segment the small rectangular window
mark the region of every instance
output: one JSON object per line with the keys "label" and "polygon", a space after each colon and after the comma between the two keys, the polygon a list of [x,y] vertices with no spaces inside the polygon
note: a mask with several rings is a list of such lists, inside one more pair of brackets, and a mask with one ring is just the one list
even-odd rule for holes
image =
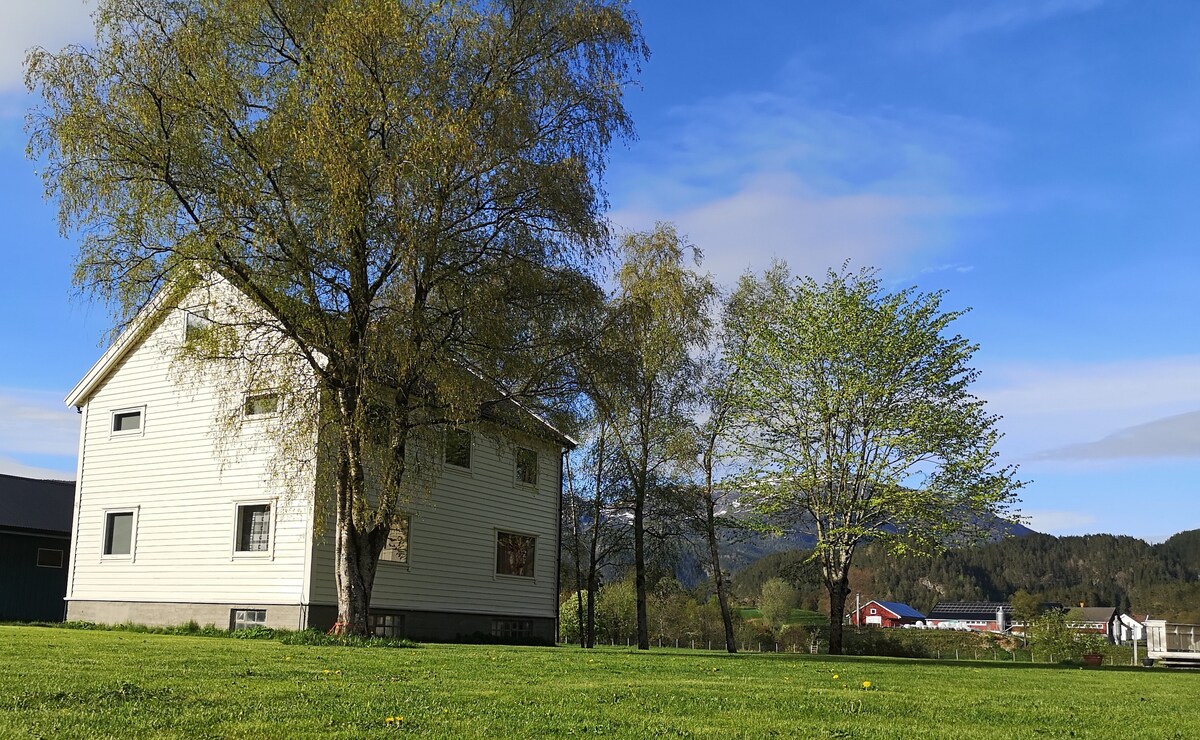
{"label": "small rectangular window", "polygon": [[395,614],[385,614],[371,613],[369,617],[369,630],[375,637],[386,638],[402,638],[404,634],[404,616]]}
{"label": "small rectangular window", "polygon": [[103,555],[131,555],[134,516],[132,512],[111,512],[106,514]]}
{"label": "small rectangular window", "polygon": [[261,394],[255,394],[247,396],[244,405],[244,414],[247,416],[255,416],[266,415],[276,413],[279,407],[279,395],[275,393],[265,393]]}
{"label": "small rectangular window", "polygon": [[231,623],[231,629],[236,630],[251,629],[265,626],[266,616],[266,609],[236,609],[232,610]]}
{"label": "small rectangular window", "polygon": [[499,639],[508,640],[526,640],[533,638],[533,627],[532,620],[524,619],[493,619],[492,624],[492,636]]}
{"label": "small rectangular window", "polygon": [[538,455],[536,451],[526,448],[518,447],[516,451],[516,476],[519,483],[536,486],[538,478]]}
{"label": "small rectangular window", "polygon": [[445,464],[463,468],[471,468],[471,447],[472,441],[470,431],[452,428],[447,431],[445,443]]}
{"label": "small rectangular window", "polygon": [[193,310],[185,311],[185,341],[193,341],[206,335],[214,324],[210,317],[207,309],[195,309]]}
{"label": "small rectangular window", "polygon": [[410,516],[404,516],[393,524],[390,530],[387,542],[380,554],[380,560],[384,561],[407,564],[408,560]]}
{"label": "small rectangular window", "polygon": [[140,430],[142,426],[142,410],[135,410],[114,412],[112,416],[112,430],[114,433],[127,432],[135,432]]}
{"label": "small rectangular window", "polygon": [[237,506],[237,531],[236,552],[266,552],[269,548],[271,509],[270,504],[252,504]]}
{"label": "small rectangular window", "polygon": [[64,551],[56,549],[39,548],[37,554],[37,567],[48,568],[63,568],[63,559]]}
{"label": "small rectangular window", "polygon": [[533,578],[534,572],[536,538],[532,536],[503,532],[497,532],[496,573],[502,575],[511,575]]}

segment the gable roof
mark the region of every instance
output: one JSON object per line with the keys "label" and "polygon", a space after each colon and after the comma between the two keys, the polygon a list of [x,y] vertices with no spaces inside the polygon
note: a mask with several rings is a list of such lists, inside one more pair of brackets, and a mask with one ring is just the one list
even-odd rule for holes
{"label": "gable roof", "polygon": [[71,534],[75,492],[75,483],[71,481],[43,480],[0,474],[0,528]]}
{"label": "gable roof", "polygon": [[925,616],[907,604],[896,602],[874,600],[868,603],[874,603],[878,604],[899,617],[906,618],[921,619],[925,619]]}
{"label": "gable roof", "polygon": [[1066,614],[1067,621],[1072,622],[1085,622],[1106,623],[1111,621],[1115,618],[1117,611],[1115,607],[1100,607],[1075,607],[1068,610]]}
{"label": "gable roof", "polygon": [[1008,603],[998,602],[983,602],[937,602],[929,614],[928,619],[947,620],[986,621],[995,620],[998,611],[1002,611],[1006,620],[1011,617],[1011,607]]}
{"label": "gable roof", "polygon": [[[167,314],[186,294],[183,284],[163,286],[136,315],[69,393],[63,402],[70,406],[81,407],[128,355],[150,332],[154,330]],[[578,441],[556,427],[545,418],[515,399],[504,399],[521,413],[533,418],[535,424],[546,430],[548,436],[562,447],[573,449],[578,446]],[[478,370],[464,363],[466,370],[479,378],[486,380]],[[217,277],[219,282],[240,291],[236,285]]]}

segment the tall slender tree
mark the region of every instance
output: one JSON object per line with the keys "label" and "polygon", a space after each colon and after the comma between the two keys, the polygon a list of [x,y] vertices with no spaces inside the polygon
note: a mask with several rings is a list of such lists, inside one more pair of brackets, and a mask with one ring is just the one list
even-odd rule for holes
{"label": "tall slender tree", "polygon": [[619,288],[611,303],[614,320],[604,339],[595,375],[595,403],[609,433],[621,471],[628,481],[632,518],[639,649],[649,649],[649,630],[647,612],[647,514],[656,494],[671,475],[686,466],[694,454],[694,412],[699,398],[699,367],[694,353],[706,344],[711,324],[709,309],[718,292],[710,277],[696,273],[686,262],[700,259],[699,251],[682,240],[672,224],[659,223],[652,232],[629,234],[622,242],[623,261],[618,273]]}
{"label": "tall slender tree", "polygon": [[884,292],[874,272],[830,272],[824,282],[791,276],[780,263],[762,277],[744,276],[734,297],[726,328],[742,336],[735,358],[734,400],[743,427],[738,446],[748,465],[740,483],[746,499],[766,525],[807,530],[816,536],[815,556],[830,597],[830,652],[840,653],[850,568],[857,546],[868,540],[880,541],[895,551],[932,552],[956,540],[993,533],[996,518],[1006,517],[1020,485],[1013,468],[997,465],[997,419],[969,389],[979,373],[968,364],[977,347],[951,330],[961,312],[941,310],[942,293]]}
{"label": "tall slender tree", "polygon": [[112,305],[120,328],[158,293],[218,276],[246,295],[265,319],[259,328],[289,342],[293,360],[307,367],[319,398],[332,457],[328,496],[334,513],[339,627],[362,633],[379,554],[412,486],[411,443],[424,429],[486,417],[513,399],[537,407],[564,387],[584,308],[601,297],[590,266],[608,243],[601,175],[608,145],[632,133],[622,91],[646,53],[635,16],[620,0],[98,0],[95,47],[30,53],[26,83],[42,100],[30,115],[31,152],[43,158],[47,194],[57,201],[61,224],[82,234],[76,284]]}

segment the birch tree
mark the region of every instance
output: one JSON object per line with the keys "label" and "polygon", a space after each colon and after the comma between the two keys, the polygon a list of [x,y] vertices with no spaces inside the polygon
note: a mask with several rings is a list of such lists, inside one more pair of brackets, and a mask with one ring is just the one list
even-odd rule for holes
{"label": "birch tree", "polygon": [[718,293],[712,279],[689,268],[686,261],[699,259],[699,252],[685,242],[671,224],[661,223],[651,232],[629,234],[622,242],[623,261],[618,273],[619,290],[611,302],[612,328],[606,332],[594,376],[595,402],[607,430],[622,473],[628,480],[633,535],[638,649],[650,649],[647,611],[647,516],[654,497],[672,475],[687,466],[695,449],[693,412],[699,399],[699,366],[693,353],[704,347],[712,324],[707,311]]}
{"label": "birch tree", "polygon": [[75,283],[112,307],[120,329],[157,294],[216,274],[250,298],[311,373],[332,449],[330,496],[335,526],[339,630],[364,632],[377,559],[412,484],[411,443],[422,430],[489,417],[513,400],[538,408],[568,387],[572,348],[580,338],[579,312],[602,298],[590,267],[608,243],[601,175],[609,143],[633,132],[621,95],[646,53],[636,18],[620,0],[99,0],[94,47],[30,52],[26,85],[42,99],[29,116],[32,155],[42,159],[47,193],[57,204],[63,229],[81,236]]}
{"label": "birch tree", "polygon": [[995,519],[1008,517],[1019,485],[1014,468],[998,465],[996,418],[969,389],[979,372],[969,365],[977,346],[952,331],[962,312],[941,310],[942,293],[919,293],[913,288],[886,293],[873,271],[827,273],[825,281],[793,277],[781,263],[761,277],[744,276],[735,295],[727,329],[741,334],[735,365],[734,395],[742,430],[738,445],[747,465],[740,481],[747,501],[765,526],[807,530],[817,538],[814,554],[830,597],[830,652],[841,653],[843,618],[855,548],[869,540],[880,541],[894,551],[933,552],[951,542],[992,534]]}

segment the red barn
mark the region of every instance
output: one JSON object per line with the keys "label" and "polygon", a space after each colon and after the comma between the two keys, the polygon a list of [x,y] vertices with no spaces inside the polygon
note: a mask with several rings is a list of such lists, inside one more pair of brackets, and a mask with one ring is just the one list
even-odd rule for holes
{"label": "red barn", "polygon": [[897,627],[916,623],[926,618],[922,614],[906,604],[895,602],[872,600],[862,606],[850,615],[851,624],[872,626]]}

